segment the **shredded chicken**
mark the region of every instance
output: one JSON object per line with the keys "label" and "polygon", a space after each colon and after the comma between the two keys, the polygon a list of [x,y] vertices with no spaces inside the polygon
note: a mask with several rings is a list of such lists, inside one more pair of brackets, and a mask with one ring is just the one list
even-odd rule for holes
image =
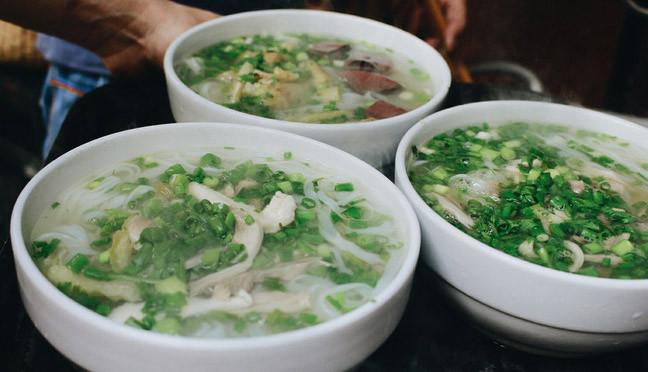
{"label": "shredded chicken", "polygon": [[305,310],[310,308],[310,297],[308,293],[304,291],[294,293],[274,291],[251,293],[241,290],[233,296],[224,300],[213,298],[188,298],[186,307],[185,305],[181,312],[181,316],[185,317],[202,314],[213,311],[227,311],[242,314],[252,312],[269,312],[277,309],[283,312],[289,313],[293,313]]}
{"label": "shredded chicken", "polygon": [[610,250],[616,245],[620,242],[624,240],[628,240],[630,238],[630,234],[628,233],[622,233],[622,234],[615,236],[609,238],[603,241],[603,246],[605,250]]}
{"label": "shredded chicken", "polygon": [[330,77],[326,74],[318,64],[311,60],[307,60],[307,67],[311,74],[311,79],[315,86],[326,83],[330,81]]}
{"label": "shredded chicken", "polygon": [[249,269],[260,249],[263,238],[263,230],[259,223],[255,222],[248,225],[245,221],[246,213],[239,209],[232,210],[236,218],[235,231],[232,242],[236,244],[244,244],[247,255],[246,259],[239,263],[203,277],[189,284],[189,291],[192,296],[210,292],[213,286],[226,279],[243,272]]}
{"label": "shredded chicken", "polygon": [[276,233],[283,227],[293,222],[295,217],[296,204],[292,196],[284,194],[280,191],[277,191],[267,206],[258,215],[263,226],[264,231],[270,233]]}
{"label": "shredded chicken", "polygon": [[285,313],[293,313],[303,311],[310,308],[310,297],[307,291],[293,292],[269,291],[265,292],[252,293],[253,302],[250,308],[242,309],[245,313],[254,311],[259,312],[266,313],[277,309]]}
{"label": "shredded chicken", "polygon": [[[122,227],[122,228],[126,230],[131,241],[131,242],[136,243],[139,241],[142,231],[147,228],[154,227],[155,223],[151,220],[145,217],[138,214],[135,214],[126,219]],[[136,250],[139,249],[139,245],[135,245]]]}
{"label": "shredded chicken", "polygon": [[241,290],[235,295],[223,300],[215,298],[207,298],[193,297],[187,298],[187,304],[181,309],[181,316],[185,317],[202,314],[213,311],[231,311],[249,308],[253,302],[252,296],[248,292]]}
{"label": "shredded chicken", "polygon": [[610,266],[613,267],[617,266],[620,263],[624,261],[622,258],[615,255],[601,254],[585,254],[584,257],[585,261],[596,263],[602,263],[604,259],[609,259],[610,261]]}
{"label": "shredded chicken", "polygon": [[539,205],[535,205],[531,207],[531,208],[537,218],[541,221],[543,228],[545,232],[550,233],[550,225],[554,224],[558,224],[563,222],[569,217],[562,211],[557,210],[553,211],[546,209]]}
{"label": "shredded chicken", "polygon": [[53,262],[49,262],[44,265],[43,270],[44,275],[53,283],[70,283],[74,286],[78,286],[80,290],[91,296],[102,296],[114,301],[124,301],[133,302],[140,301],[140,294],[136,284],[130,281],[118,279],[119,280],[102,281],[91,279],[79,274],[72,272],[68,267],[61,264],[50,264]]}
{"label": "shredded chicken", "polygon": [[569,181],[571,189],[574,193],[579,194],[584,191],[585,187],[585,185],[584,181],[580,180],[571,180]]}
{"label": "shredded chicken", "polygon": [[539,259],[539,256],[535,253],[533,249],[534,241],[532,240],[527,240],[523,242],[518,246],[518,252],[523,256],[530,259]]}
{"label": "shredded chicken", "polygon": [[266,63],[272,65],[272,64],[280,62],[282,60],[282,56],[280,53],[276,52],[262,52],[263,54],[263,58]]}
{"label": "shredded chicken", "polygon": [[123,304],[112,309],[108,317],[110,319],[120,324],[124,324],[131,317],[137,320],[141,320],[144,316],[142,310],[144,306],[144,302],[130,303],[132,302],[127,302]]}
{"label": "shredded chicken", "polygon": [[255,276],[248,272],[243,272],[225,279],[219,282],[212,287],[212,297],[220,300],[224,300],[236,293],[242,290],[246,292],[250,292],[254,285]]}
{"label": "shredded chicken", "polygon": [[239,193],[241,189],[256,186],[258,185],[258,182],[252,179],[243,179],[235,186],[234,190],[235,194]]}
{"label": "shredded chicken", "polygon": [[466,227],[471,228],[474,224],[474,220],[458,205],[449,199],[445,197],[440,194],[432,192],[432,195],[438,200],[439,204],[445,211],[456,219],[460,223]]}
{"label": "shredded chicken", "polygon": [[[294,219],[294,213],[296,205],[292,197],[277,191],[265,209],[260,213],[256,213],[250,205],[236,202],[224,195],[201,184],[191,182],[188,186],[188,193],[200,200],[206,199],[213,203],[220,203],[229,205],[236,218],[235,231],[232,242],[245,245],[247,257],[244,261],[199,279],[190,283],[189,288],[192,295],[213,291],[214,287],[223,281],[248,270],[260,249],[263,238],[264,231],[277,232],[284,226],[291,223]],[[254,218],[254,222],[248,225],[245,221],[246,215],[250,215]],[[217,294],[227,293],[221,288]],[[196,259],[189,264],[196,264]]]}

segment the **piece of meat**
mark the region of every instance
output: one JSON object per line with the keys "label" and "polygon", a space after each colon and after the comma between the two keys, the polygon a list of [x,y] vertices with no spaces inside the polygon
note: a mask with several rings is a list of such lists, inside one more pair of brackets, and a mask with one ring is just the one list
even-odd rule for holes
{"label": "piece of meat", "polygon": [[366,109],[365,114],[366,116],[378,119],[383,119],[392,117],[400,115],[407,112],[407,111],[401,108],[391,104],[384,101],[378,101]]}
{"label": "piece of meat", "polygon": [[235,230],[232,243],[244,245],[247,256],[245,260],[239,263],[203,277],[190,283],[189,290],[191,295],[203,294],[209,292],[214,285],[226,279],[243,272],[249,269],[253,261],[260,249],[263,238],[263,227],[256,221],[248,225],[245,221],[246,216],[254,214],[253,208],[243,203],[235,202],[224,195],[201,184],[195,182],[191,182],[188,187],[188,193],[200,200],[206,199],[212,203],[220,203],[229,205],[233,214],[235,215]]}
{"label": "piece of meat", "polygon": [[237,194],[244,188],[248,188],[253,187],[258,185],[258,182],[252,179],[248,178],[246,178],[237,183],[237,184],[234,189],[235,194]]}
{"label": "piece of meat", "polygon": [[131,317],[137,320],[141,320],[145,315],[142,311],[145,303],[143,302],[138,302],[134,303],[126,302],[121,305],[113,308],[107,317],[120,324],[123,324]]}
{"label": "piece of meat", "polygon": [[440,194],[432,192],[431,194],[438,200],[439,204],[444,210],[446,212],[456,219],[461,224],[468,228],[472,228],[475,222],[463,209],[463,208],[453,201],[445,197]]}
{"label": "piece of meat", "polygon": [[376,73],[359,70],[351,70],[344,73],[343,75],[347,82],[355,91],[362,92],[368,91],[377,92],[384,92],[397,90],[402,87],[398,82]]}
{"label": "piece of meat", "polygon": [[620,233],[622,234],[608,238],[603,241],[603,246],[605,250],[610,250],[616,245],[621,242],[621,241],[630,239],[630,234],[628,233]]}
{"label": "piece of meat", "polygon": [[250,308],[233,312],[241,312],[245,313],[254,311],[264,313],[269,313],[275,310],[279,310],[285,313],[295,313],[306,310],[311,308],[309,293],[305,291],[293,292],[269,291],[260,292],[252,293],[253,302]]}
{"label": "piece of meat", "polygon": [[350,70],[359,70],[384,73],[389,73],[393,68],[393,61],[389,58],[384,56],[374,55],[360,54],[351,55],[344,63],[344,68]]}
{"label": "piece of meat", "polygon": [[258,216],[260,217],[261,223],[265,232],[272,233],[276,233],[284,226],[288,225],[294,221],[296,205],[295,201],[292,196],[284,194],[280,191],[277,191],[269,203]]}
{"label": "piece of meat", "polygon": [[223,281],[236,275],[247,271],[251,266],[260,249],[263,238],[263,230],[259,223],[255,222],[249,225],[245,221],[247,213],[239,209],[232,209],[236,219],[235,232],[231,243],[244,244],[247,257],[244,261],[238,263],[189,283],[189,291],[191,296],[209,293],[211,293],[214,286]]}
{"label": "piece of meat", "polygon": [[253,304],[253,298],[248,292],[241,290],[235,295],[223,300],[215,298],[209,298],[191,297],[187,298],[187,304],[182,309],[180,315],[183,317],[187,317],[207,313],[213,311],[225,311],[230,312],[243,309],[248,308]]}
{"label": "piece of meat", "polygon": [[[155,223],[151,220],[141,215],[136,214],[127,218],[123,225],[123,229],[125,229],[128,233],[128,235],[132,243],[137,243],[143,230],[150,227],[154,227]],[[138,247],[135,248],[138,249]]]}
{"label": "piece of meat", "polygon": [[307,53],[312,56],[316,56],[336,59],[340,59],[344,58],[344,53],[350,50],[350,45],[344,43],[333,41],[322,41],[308,48]]}

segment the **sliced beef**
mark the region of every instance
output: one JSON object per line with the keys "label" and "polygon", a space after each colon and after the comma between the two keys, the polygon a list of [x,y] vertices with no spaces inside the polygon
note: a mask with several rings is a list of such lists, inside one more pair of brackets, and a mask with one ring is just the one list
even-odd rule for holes
{"label": "sliced beef", "polygon": [[398,82],[376,73],[359,70],[351,70],[344,73],[343,75],[353,90],[360,92],[368,91],[377,92],[385,92],[399,89],[401,86]]}
{"label": "sliced beef", "polygon": [[366,117],[372,117],[378,119],[383,119],[392,117],[400,115],[407,112],[407,111],[401,108],[391,104],[384,101],[378,101],[371,105],[365,112]]}
{"label": "sliced beef", "polygon": [[344,68],[350,70],[359,70],[384,73],[390,73],[393,67],[393,61],[389,58],[384,56],[363,54],[353,54],[345,61]]}
{"label": "sliced beef", "polygon": [[312,56],[316,56],[337,59],[341,59],[345,58],[344,54],[350,50],[350,45],[344,43],[333,41],[322,41],[310,47],[307,51],[308,54]]}

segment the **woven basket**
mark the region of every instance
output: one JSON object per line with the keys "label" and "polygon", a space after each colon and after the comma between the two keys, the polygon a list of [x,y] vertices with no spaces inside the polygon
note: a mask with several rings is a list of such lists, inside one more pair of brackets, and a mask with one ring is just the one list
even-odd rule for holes
{"label": "woven basket", "polygon": [[7,22],[0,21],[0,63],[9,63],[33,66],[38,67],[46,65],[46,62],[40,53],[35,48],[36,37],[37,33],[31,30],[28,30]]}

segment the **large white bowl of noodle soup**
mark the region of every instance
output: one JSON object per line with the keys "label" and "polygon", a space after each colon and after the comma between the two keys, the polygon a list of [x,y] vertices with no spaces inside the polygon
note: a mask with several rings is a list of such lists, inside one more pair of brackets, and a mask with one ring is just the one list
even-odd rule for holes
{"label": "large white bowl of noodle soup", "polygon": [[[173,42],[168,49],[163,62],[171,108],[175,119],[180,122],[193,121],[220,121],[247,124],[282,130],[306,136],[329,144],[344,150],[366,161],[375,167],[393,162],[395,149],[401,137],[412,125],[438,108],[447,94],[451,81],[450,70],[442,56],[431,46],[415,36],[397,28],[375,21],[355,16],[333,12],[298,10],[273,10],[243,13],[219,18],[190,29]],[[362,41],[386,48],[413,61],[429,75],[430,100],[412,111],[389,118],[375,121],[338,124],[308,124],[264,118],[237,111],[215,103],[193,91],[180,80],[174,69],[177,62],[201,49],[217,42],[235,37],[267,33],[283,33],[306,33],[354,41]]]}
{"label": "large white bowl of noodle soup", "polygon": [[[70,151],[46,166],[27,185],[16,202],[11,221],[11,236],[19,285],[25,308],[38,329],[51,344],[76,364],[88,370],[99,371],[176,371],[180,370],[207,371],[219,370],[228,371],[339,371],[346,370],[361,362],[381,344],[395,328],[405,307],[419,250],[420,234],[415,214],[395,185],[369,165],[333,147],[293,134],[257,127],[216,123],[187,123],[146,127],[127,131],[100,138]],[[402,264],[390,282],[370,302],[337,318],[295,331],[255,337],[231,339],[204,339],[160,334],[119,324],[81,306],[62,293],[43,276],[28,253],[26,246],[38,217],[62,191],[98,169],[147,154],[193,147],[213,147],[238,146],[276,155],[288,150],[297,157],[321,164],[368,186],[371,195],[378,198],[394,217],[394,224],[402,233],[404,254]]]}
{"label": "large white bowl of noodle soup", "polygon": [[493,101],[457,106],[431,115],[414,126],[403,138],[396,155],[396,183],[410,201],[418,215],[422,230],[422,259],[439,275],[441,284],[456,306],[461,308],[478,327],[503,343],[539,353],[567,355],[580,355],[620,349],[648,341],[648,279],[627,280],[591,277],[564,272],[531,263],[488,246],[464,233],[433,211],[415,191],[406,171],[413,161],[412,147],[423,143],[438,134],[450,132],[454,129],[487,123],[492,127],[505,123],[520,122],[556,124],[608,134],[629,142],[631,146],[644,146],[648,141],[648,129],[620,118],[591,110],[571,106],[548,103],[516,101]]}

